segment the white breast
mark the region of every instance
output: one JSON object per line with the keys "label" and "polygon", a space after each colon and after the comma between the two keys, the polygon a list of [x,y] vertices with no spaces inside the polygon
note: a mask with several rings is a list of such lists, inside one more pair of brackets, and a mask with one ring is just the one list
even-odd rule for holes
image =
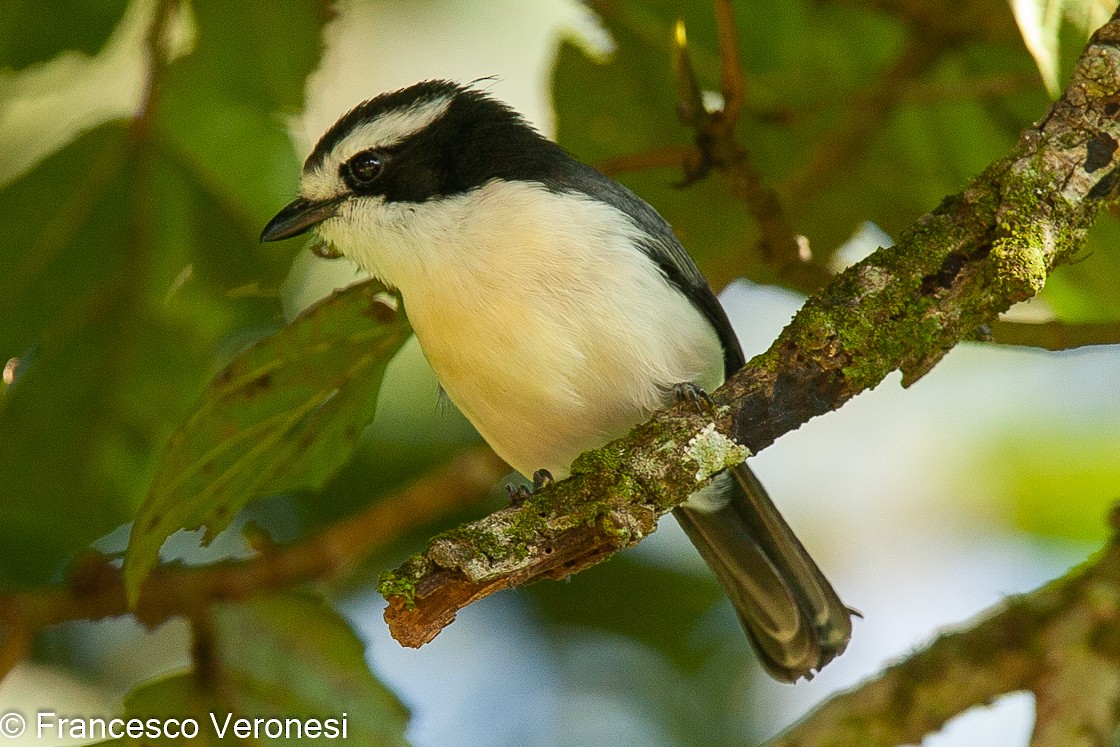
{"label": "white breast", "polygon": [[465,195],[421,204],[386,204],[363,225],[353,212],[323,223],[320,233],[369,271],[399,289],[422,348],[447,393],[499,455],[524,475],[542,467],[562,478],[575,455],[619,436],[663,404],[670,386],[687,380],[712,389],[722,382],[723,354],[716,331],[680,292],[670,286],[651,260],[631,247],[637,231],[624,213],[590,198],[552,193],[540,186],[496,181]]}

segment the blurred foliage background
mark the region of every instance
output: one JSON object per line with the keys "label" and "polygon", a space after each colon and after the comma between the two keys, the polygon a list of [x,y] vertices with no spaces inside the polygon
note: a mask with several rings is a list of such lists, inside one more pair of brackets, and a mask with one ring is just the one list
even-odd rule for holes
{"label": "blurred foliage background", "polygon": [[[719,104],[719,53],[711,2],[699,0],[546,0],[353,0],[339,3],[194,0],[0,0],[0,363],[7,361],[0,405],[0,605],[71,582],[88,547],[118,559],[173,434],[197,406],[210,379],[254,341],[275,352],[276,331],[332,288],[359,279],[352,265],[256,241],[265,222],[294,195],[300,160],[328,124],[361,99],[429,77],[482,81],[588,163],[689,144],[695,134],[678,120],[670,60],[674,23],[683,18],[695,67],[710,106]],[[789,688],[766,680],[752,659],[730,608],[671,521],[640,547],[564,584],[542,584],[478,604],[423,651],[403,651],[386,636],[371,581],[436,531],[501,505],[503,492],[403,534],[340,581],[208,610],[204,626],[227,706],[285,714],[350,712],[352,739],[358,744],[748,744],[777,731],[829,693],[865,677],[947,624],[1064,571],[1105,537],[1105,508],[1120,495],[1120,345],[1063,352],[970,343],[908,392],[890,382],[782,440],[753,463],[847,601],[865,613],[849,652],[811,683]],[[1013,146],[1021,129],[1038,119],[1108,2],[744,0],[734,3],[748,92],[739,134],[758,170],[819,265],[836,269],[882,244]],[[250,555],[263,543],[305,538],[398,490],[478,441],[461,416],[436,407],[435,382],[413,341],[380,350],[362,408],[378,397],[376,370],[389,363],[375,418],[310,479],[270,482],[211,546],[199,548],[199,533],[179,532],[163,548],[164,559],[194,564]],[[127,617],[53,625],[24,641],[11,626],[0,628],[0,711],[174,713],[213,705],[190,660],[201,622],[171,621],[150,632]],[[716,173],[682,190],[680,168],[661,166],[619,175],[666,216],[717,288],[749,352],[764,349],[799,304],[805,286],[782,276],[759,249],[759,225]],[[1095,227],[1079,263],[1057,271],[1038,302],[1012,312],[1012,320],[1120,323],[1120,227],[1111,216]],[[1032,704],[1018,696],[956,722],[929,744],[1025,741]],[[295,361],[328,380],[346,358]],[[216,432],[187,449],[191,464],[224,437]],[[209,506],[242,507],[253,488]],[[168,527],[197,525],[206,511]]]}

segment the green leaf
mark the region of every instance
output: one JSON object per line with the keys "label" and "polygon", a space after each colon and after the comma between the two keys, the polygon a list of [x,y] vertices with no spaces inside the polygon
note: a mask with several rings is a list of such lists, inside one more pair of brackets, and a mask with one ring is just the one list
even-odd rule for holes
{"label": "green leaf", "polygon": [[[128,694],[125,699],[123,713],[118,717],[125,722],[106,728],[106,734],[119,733],[122,737],[96,743],[108,747],[119,747],[149,745],[175,745],[201,747],[217,747],[230,742],[221,740],[215,732],[210,714],[216,714],[220,724],[229,710],[214,693],[202,688],[193,674],[185,673],[165,677],[143,684]],[[90,734],[75,734],[71,725],[70,738],[101,738],[103,733],[92,729]],[[133,724],[137,738],[127,737],[129,722]]]}
{"label": "green leaf", "polygon": [[199,30],[198,41],[191,62],[205,68],[212,86],[219,88],[240,100],[255,103],[268,111],[295,112],[303,106],[305,80],[318,66],[322,51],[321,27],[333,14],[328,3],[312,0],[297,0],[281,3],[265,0],[243,0],[233,3],[216,0],[197,0],[191,3],[194,20]]}
{"label": "green leaf", "polygon": [[349,743],[368,745],[406,745],[403,733],[409,715],[406,709],[368,670],[363,646],[345,621],[320,597],[291,594],[218,609],[215,614],[219,661],[235,693],[235,708],[239,713],[308,716],[348,715]]}
{"label": "green leaf", "polygon": [[369,747],[404,746],[408,712],[365,666],[364,648],[345,621],[320,597],[293,594],[215,608],[210,636],[206,640],[209,655],[205,674],[180,674],[142,685],[126,697],[124,718],[193,719],[199,725],[196,739],[144,738],[135,740],[123,739],[107,743],[119,745],[214,745],[238,743],[239,718],[248,720],[241,728],[252,729],[254,719],[261,719],[256,736],[262,744],[296,746],[327,736],[326,730],[318,737],[275,736],[288,719],[313,720],[339,734],[333,741]]}
{"label": "green leaf", "polygon": [[1064,7],[1064,14],[1067,22],[1083,34],[1086,39],[1099,28],[1109,21],[1116,8],[1115,0],[1066,0]]}
{"label": "green leaf", "polygon": [[[23,374],[0,400],[0,509],[7,518],[0,531],[0,580],[26,585],[50,579],[70,555],[127,520],[135,510],[154,465],[154,457],[210,374],[215,340],[237,326],[275,314],[277,303],[230,303],[224,296],[230,278],[205,269],[213,263],[198,260],[209,240],[231,244],[221,232],[222,211],[209,210],[206,231],[198,231],[199,191],[151,145],[137,140],[120,123],[110,123],[82,137],[0,192],[0,215],[11,230],[0,235],[0,256],[9,270],[0,276],[0,359],[21,358]],[[252,264],[243,263],[245,276],[259,277]]]}
{"label": "green leaf", "polygon": [[207,527],[207,540],[223,529],[251,497],[320,487],[349,459],[365,426],[373,419],[378,393],[386,365],[412,332],[405,318],[385,302],[381,285],[367,280],[336,293],[304,312],[288,326],[242,353],[212,381],[192,415],[169,442],[149,492],[136,519],[125,563],[126,582],[134,599],[147,572],[156,564],[163,541],[180,528]]}
{"label": "green leaf", "polygon": [[40,0],[0,0],[0,68],[22,68],[35,63],[48,60],[65,51],[72,49],[91,55],[99,51],[122,16],[127,4],[127,0],[68,0],[63,7]]}
{"label": "green leaf", "polygon": [[128,279],[140,249],[128,231],[130,204],[137,190],[135,169],[122,128],[108,125],[87,135],[0,193],[0,213],[8,229],[0,233],[0,259],[7,269],[0,276],[0,359],[21,358],[22,376],[0,398],[0,510],[0,580],[28,584],[44,581],[55,573],[69,554],[126,520],[130,508],[106,476],[98,450],[99,437],[114,430],[114,409],[122,372],[129,369],[137,351],[133,341],[122,332],[131,329],[138,290]]}
{"label": "green leaf", "polygon": [[[239,236],[238,247],[212,245],[214,249],[248,259],[269,272],[252,280],[276,287],[287,272],[291,257],[270,246],[261,246],[257,238],[266,222],[293,197],[300,165],[281,114],[294,113],[302,104],[305,79],[318,65],[321,53],[321,28],[327,17],[327,4],[311,0],[278,3],[255,0],[234,3],[208,0],[191,4],[198,33],[194,51],[169,65],[161,81],[154,119],[158,135],[170,159],[188,176],[194,188],[201,190],[210,207],[226,220]],[[198,220],[209,220],[202,211]]]}
{"label": "green leaf", "polygon": [[[155,89],[140,123],[109,123],[85,134],[0,191],[0,262],[0,365],[16,356],[22,361],[20,380],[0,393],[0,487],[0,585],[34,585],[55,577],[71,555],[127,520],[141,501],[161,450],[225,354],[273,329],[281,308],[274,292],[291,258],[258,243],[259,229],[290,196],[299,163],[276,110],[291,111],[300,103],[305,76],[318,64],[324,5],[312,0],[288,3],[266,14],[266,3],[225,3],[203,0],[192,5],[198,37],[193,52],[154,72]],[[34,12],[55,19],[62,34],[71,15],[47,12],[40,2]],[[230,297],[233,289],[254,284],[264,290],[256,297]],[[261,51],[262,39],[279,35],[286,41]],[[232,35],[254,40],[252,55]],[[0,28],[19,16],[0,13]],[[70,3],[79,19],[86,3]]]}
{"label": "green leaf", "polygon": [[[6,230],[0,234],[0,254],[5,260],[5,272],[0,274],[0,356],[18,355],[42,337],[53,321],[68,313],[75,314],[74,299],[109,281],[122,269],[130,236],[121,217],[127,214],[132,193],[128,167],[131,155],[126,128],[112,123],[92,131],[0,191],[0,214],[4,219]],[[74,262],[79,255],[84,261]]]}
{"label": "green leaf", "polygon": [[1035,61],[1048,91],[1054,98],[1060,93],[1058,75],[1059,34],[1063,7],[1065,0],[1010,0],[1011,7],[1025,44]]}

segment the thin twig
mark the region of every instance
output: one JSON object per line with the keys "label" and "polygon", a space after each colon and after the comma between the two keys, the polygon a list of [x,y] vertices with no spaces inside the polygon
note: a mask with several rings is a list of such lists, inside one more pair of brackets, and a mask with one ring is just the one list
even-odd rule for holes
{"label": "thin twig", "polygon": [[734,12],[731,0],[715,0],[715,13],[719,38],[721,89],[724,101],[720,116],[714,126],[721,135],[731,137],[740,118],[745,102],[745,92],[746,86],[738,35],[734,19]]}
{"label": "thin twig", "polygon": [[732,3],[728,0],[715,0],[715,13],[718,31],[723,109],[703,127],[698,139],[702,149],[707,148],[710,159],[727,181],[732,193],[747,206],[748,211],[758,224],[761,236],[759,249],[763,259],[774,268],[779,277],[811,259],[804,250],[805,240],[799,237],[787,219],[776,192],[767,186],[749,154],[736,137],[735,129],[743,110],[746,86]]}
{"label": "thin twig", "polygon": [[658,168],[678,168],[688,172],[691,164],[699,161],[699,150],[693,146],[671,145],[605,159],[595,164],[598,170],[609,176],[616,177],[623,174]]}
{"label": "thin twig", "polygon": [[810,277],[823,280],[828,275],[821,267],[803,273],[804,266],[812,264],[806,240],[798,235],[786,218],[776,192],[767,186],[734,132],[744,109],[746,86],[731,0],[715,0],[715,13],[718,29],[723,109],[713,112],[704,110],[699,96],[700,86],[691,63],[683,26],[678,26],[673,51],[674,77],[679,99],[677,112],[696,133],[695,146],[666,146],[608,159],[597,164],[600,170],[611,176],[650,168],[681,167],[684,174],[683,187],[702,178],[713,168],[726,178],[733,194],[742,201],[759,228],[758,252],[782,281],[795,275],[800,283],[809,282]]}
{"label": "thin twig", "polygon": [[[476,448],[461,454],[443,467],[417,481],[390,498],[374,503],[360,512],[327,527],[302,542],[270,549],[246,561],[226,561],[202,567],[164,566],[153,572],[145,582],[135,615],[151,627],[176,616],[190,616],[213,602],[243,599],[260,592],[283,590],[302,583],[330,579],[360,563],[367,556],[410,530],[476,504],[488,496],[496,480],[509,468],[487,448]],[[119,568],[104,558],[90,558],[68,586],[0,594],[0,625],[33,632],[50,625],[71,620],[106,618],[129,613]]]}
{"label": "thin twig", "polygon": [[772,267],[778,278],[784,280],[792,275],[799,274],[804,266],[813,264],[806,239],[798,235],[789,221],[777,192],[766,185],[749,152],[736,137],[735,129],[743,109],[746,86],[731,0],[716,0],[715,7],[720,48],[721,84],[724,97],[724,108],[700,129],[697,141],[709,161],[726,180],[732,193],[743,202],[758,225],[760,234],[759,252],[764,261]]}
{"label": "thin twig", "polygon": [[1067,350],[1088,346],[1120,344],[1120,322],[1087,322],[1069,323],[1058,321],[1035,323],[1001,320],[991,324],[991,338],[993,342],[1002,344],[1035,347],[1053,351]]}

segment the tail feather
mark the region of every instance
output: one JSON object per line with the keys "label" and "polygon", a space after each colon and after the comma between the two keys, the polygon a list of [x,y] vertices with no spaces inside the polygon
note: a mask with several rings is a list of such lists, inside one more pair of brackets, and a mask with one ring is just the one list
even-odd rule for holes
{"label": "tail feather", "polygon": [[744,465],[728,471],[703,492],[674,511],[676,518],[724,587],[764,667],[774,678],[788,682],[810,677],[843,651],[851,637],[851,611],[845,606],[778,511],[753,473]]}

